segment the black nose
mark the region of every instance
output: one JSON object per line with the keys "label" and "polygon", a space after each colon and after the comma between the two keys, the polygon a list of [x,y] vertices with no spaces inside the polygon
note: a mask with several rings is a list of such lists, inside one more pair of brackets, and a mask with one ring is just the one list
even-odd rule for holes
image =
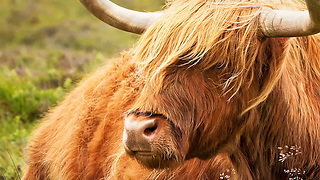
{"label": "black nose", "polygon": [[133,115],[129,115],[129,116],[125,118],[124,129],[123,142],[125,146],[126,150],[128,150],[134,152],[149,152],[152,150],[150,144],[153,140],[157,138],[158,131],[160,130],[160,120],[156,117],[139,116]]}

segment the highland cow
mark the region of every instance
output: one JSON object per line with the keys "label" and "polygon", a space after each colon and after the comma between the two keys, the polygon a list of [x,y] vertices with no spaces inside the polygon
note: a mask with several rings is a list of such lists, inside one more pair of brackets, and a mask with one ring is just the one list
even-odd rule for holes
{"label": "highland cow", "polygon": [[320,35],[315,34],[320,32],[320,0],[306,0],[306,4],[300,1],[288,0],[282,2],[278,0],[182,0],[168,1],[163,11],[152,13],[136,12],[122,8],[106,0],[82,0],[83,4],[96,16],[107,23],[120,29],[143,34],[136,45],[106,66],[95,72],[75,88],[60,105],[50,111],[36,130],[27,148],[28,156],[28,166],[22,179],[58,179],[62,180],[89,179],[223,179],[249,180],[320,179]]}

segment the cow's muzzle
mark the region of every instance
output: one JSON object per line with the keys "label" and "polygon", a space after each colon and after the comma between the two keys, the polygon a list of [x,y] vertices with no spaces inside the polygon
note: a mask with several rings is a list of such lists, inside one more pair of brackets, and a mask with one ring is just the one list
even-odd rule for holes
{"label": "cow's muzzle", "polygon": [[166,158],[163,154],[161,147],[166,146],[163,144],[165,136],[167,136],[168,127],[166,125],[166,120],[163,116],[159,115],[152,115],[130,114],[125,117],[124,125],[123,144],[125,149],[128,154],[135,158],[140,162],[147,167],[152,168],[162,168],[162,166],[167,166],[164,162],[168,161],[171,157]]}
{"label": "cow's muzzle", "polygon": [[156,139],[161,130],[161,122],[155,117],[144,117],[133,115],[129,115],[129,116],[125,118],[125,124],[124,129],[123,140],[124,146],[127,152],[132,153],[141,153],[145,154],[152,151],[151,143]]}

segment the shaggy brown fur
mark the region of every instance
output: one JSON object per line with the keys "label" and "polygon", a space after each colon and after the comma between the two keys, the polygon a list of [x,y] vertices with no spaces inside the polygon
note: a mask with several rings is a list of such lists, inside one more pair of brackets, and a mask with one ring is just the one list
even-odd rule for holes
{"label": "shaggy brown fur", "polygon": [[[286,0],[285,5],[276,0],[265,2],[261,0],[177,0],[168,3],[164,17],[145,32],[134,48],[112,63],[96,72],[84,81],[57,107],[48,114],[35,132],[28,147],[29,165],[23,179],[165,179],[217,179],[226,178],[247,180],[254,179],[273,180],[277,179],[282,180],[291,178],[320,179],[320,82],[320,35],[295,38],[261,38],[257,28],[262,5],[292,9],[304,9],[303,5],[293,0]],[[127,156],[122,146],[123,116],[128,111],[152,112],[164,115],[174,125],[170,128],[177,129],[181,133],[179,137],[167,136],[173,139],[171,144],[159,144],[164,146],[168,145],[180,164],[168,169],[146,169],[133,158]],[[182,144],[189,149],[186,153],[179,152]]]}

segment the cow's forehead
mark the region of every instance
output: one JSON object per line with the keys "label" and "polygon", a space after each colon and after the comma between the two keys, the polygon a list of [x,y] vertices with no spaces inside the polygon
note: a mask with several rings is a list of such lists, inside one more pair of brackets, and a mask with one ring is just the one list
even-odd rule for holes
{"label": "cow's forehead", "polygon": [[165,12],[164,16],[144,33],[133,50],[135,60],[140,61],[138,67],[146,74],[145,77],[149,80],[154,78],[161,83],[164,73],[172,72],[172,68],[179,69],[183,68],[187,71],[194,68],[200,71],[207,71],[211,69],[219,69],[220,74],[226,75],[225,79],[231,78],[225,83],[236,88],[242,85],[237,83],[237,79],[251,71],[254,65],[252,57],[256,56],[259,47],[261,43],[257,37],[257,28],[259,7],[253,6],[245,6],[242,4],[236,4],[230,8],[216,7],[206,1],[194,1],[186,3],[185,1],[175,1]]}

